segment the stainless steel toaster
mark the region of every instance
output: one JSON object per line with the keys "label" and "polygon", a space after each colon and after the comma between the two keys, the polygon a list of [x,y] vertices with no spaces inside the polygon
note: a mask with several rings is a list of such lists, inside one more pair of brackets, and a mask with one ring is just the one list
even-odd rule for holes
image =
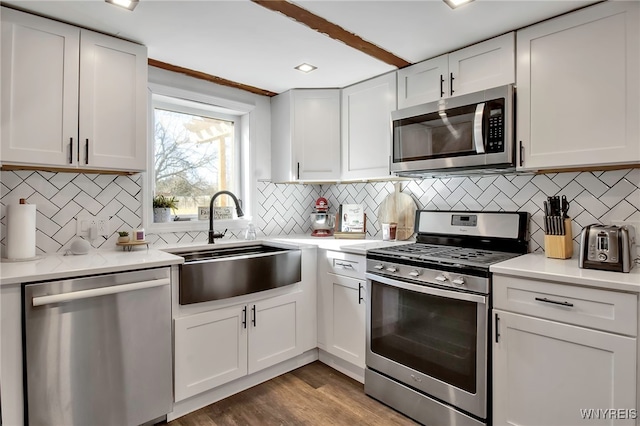
{"label": "stainless steel toaster", "polygon": [[595,224],[586,226],[582,230],[580,240],[579,268],[596,269],[621,272],[628,272],[633,268],[635,261],[635,230],[633,226],[622,226]]}

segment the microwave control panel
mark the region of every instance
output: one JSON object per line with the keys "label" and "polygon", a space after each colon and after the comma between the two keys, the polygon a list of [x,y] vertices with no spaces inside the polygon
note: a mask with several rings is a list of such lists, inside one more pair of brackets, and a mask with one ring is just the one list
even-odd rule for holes
{"label": "microwave control panel", "polygon": [[489,103],[488,131],[486,145],[485,149],[487,153],[493,153],[504,152],[505,148],[504,125],[504,109],[501,102],[494,101]]}

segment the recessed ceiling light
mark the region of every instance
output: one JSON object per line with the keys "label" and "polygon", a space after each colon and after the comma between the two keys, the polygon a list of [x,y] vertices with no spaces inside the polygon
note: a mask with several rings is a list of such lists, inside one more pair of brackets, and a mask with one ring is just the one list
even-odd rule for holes
{"label": "recessed ceiling light", "polygon": [[442,0],[453,9],[457,8],[457,7],[473,1],[474,0]]}
{"label": "recessed ceiling light", "polygon": [[318,68],[314,66],[306,63],[302,63],[294,68],[304,73],[308,73]]}
{"label": "recessed ceiling light", "polygon": [[108,3],[133,11],[138,4],[139,0],[104,0]]}

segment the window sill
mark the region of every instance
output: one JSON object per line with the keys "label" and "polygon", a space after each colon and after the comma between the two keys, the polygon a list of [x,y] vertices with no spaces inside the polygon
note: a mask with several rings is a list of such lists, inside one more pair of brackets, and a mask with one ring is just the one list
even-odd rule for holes
{"label": "window sill", "polygon": [[[164,223],[151,223],[147,225],[146,232],[149,234],[154,234],[180,232],[207,232],[209,228],[209,220],[193,220],[191,221],[175,221]],[[251,217],[243,217],[243,218],[227,220],[214,220],[214,227],[217,232],[222,232],[226,229],[233,230],[239,230],[246,229],[251,221]]]}

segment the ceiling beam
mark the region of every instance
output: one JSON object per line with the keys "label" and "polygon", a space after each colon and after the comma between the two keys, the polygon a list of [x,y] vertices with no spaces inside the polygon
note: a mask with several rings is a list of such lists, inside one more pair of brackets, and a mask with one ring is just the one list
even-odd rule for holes
{"label": "ceiling beam", "polygon": [[235,88],[256,94],[271,97],[276,96],[277,93],[251,86],[229,80],[194,70],[163,62],[150,58],[148,60],[148,65],[155,67],[182,74],[221,85]]}
{"label": "ceiling beam", "polygon": [[410,63],[346,30],[339,26],[294,4],[284,0],[251,0],[255,3],[273,11],[277,11],[290,18],[313,29],[364,53],[390,65],[401,68],[411,65]]}

